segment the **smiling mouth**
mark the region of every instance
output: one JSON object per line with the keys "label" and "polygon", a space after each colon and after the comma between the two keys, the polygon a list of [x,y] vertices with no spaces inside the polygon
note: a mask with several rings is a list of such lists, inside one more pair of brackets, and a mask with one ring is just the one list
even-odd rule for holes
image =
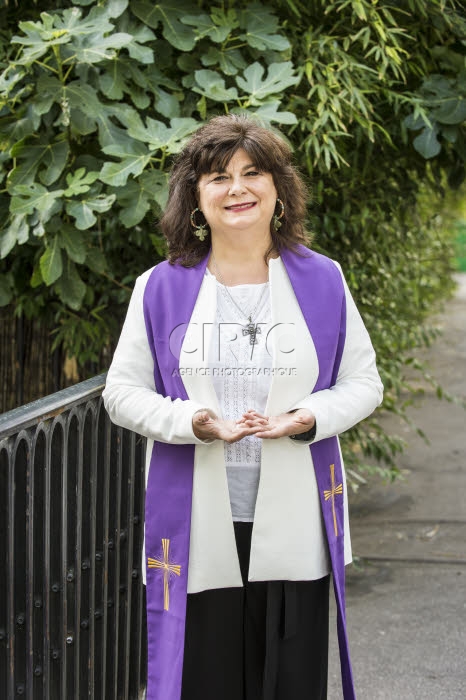
{"label": "smiling mouth", "polygon": [[232,205],[225,207],[226,210],[235,212],[237,211],[241,211],[248,210],[256,206],[256,202],[246,202],[244,203]]}

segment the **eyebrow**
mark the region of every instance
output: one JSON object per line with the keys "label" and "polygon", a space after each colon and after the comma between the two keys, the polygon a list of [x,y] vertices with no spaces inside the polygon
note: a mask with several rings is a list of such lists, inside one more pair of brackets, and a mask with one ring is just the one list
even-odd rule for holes
{"label": "eyebrow", "polygon": [[[257,164],[252,163],[245,165],[242,169],[243,172],[251,168],[258,168]],[[226,173],[226,169],[225,168],[221,170],[219,169],[215,169],[210,172],[210,174],[222,174]]]}

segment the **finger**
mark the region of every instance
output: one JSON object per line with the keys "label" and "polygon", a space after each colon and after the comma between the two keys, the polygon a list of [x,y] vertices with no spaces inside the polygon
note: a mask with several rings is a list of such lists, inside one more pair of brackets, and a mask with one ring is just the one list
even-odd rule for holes
{"label": "finger", "polygon": [[238,429],[234,433],[230,433],[227,437],[223,438],[228,442],[235,442],[240,440],[246,437],[255,435],[262,429],[258,426],[255,427],[246,427]]}
{"label": "finger", "polygon": [[261,429],[256,433],[256,437],[263,439],[274,439],[285,436],[284,430],[276,426],[271,426],[268,428]]}
{"label": "finger", "polygon": [[268,424],[266,420],[262,419],[255,418],[255,419],[246,420],[240,425],[243,425],[247,427],[254,427],[265,428]]}
{"label": "finger", "polygon": [[239,422],[253,421],[257,421],[259,420],[263,422],[263,423],[267,423],[269,420],[269,418],[257,412],[249,411],[251,412],[248,412],[242,416]]}
{"label": "finger", "polygon": [[263,417],[265,417],[256,410],[254,409],[248,409],[243,415],[247,416],[248,415],[253,415]]}

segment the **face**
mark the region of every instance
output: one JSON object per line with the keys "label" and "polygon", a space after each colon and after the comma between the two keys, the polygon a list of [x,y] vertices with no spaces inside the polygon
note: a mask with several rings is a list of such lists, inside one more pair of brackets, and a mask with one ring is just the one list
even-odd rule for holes
{"label": "face", "polygon": [[243,149],[239,149],[231,158],[224,172],[214,172],[201,176],[198,184],[199,198],[199,207],[202,211],[210,227],[212,235],[224,232],[239,231],[249,231],[262,235],[270,235],[270,224],[276,206],[277,194],[272,175],[267,172],[262,172],[257,169],[248,154]]}

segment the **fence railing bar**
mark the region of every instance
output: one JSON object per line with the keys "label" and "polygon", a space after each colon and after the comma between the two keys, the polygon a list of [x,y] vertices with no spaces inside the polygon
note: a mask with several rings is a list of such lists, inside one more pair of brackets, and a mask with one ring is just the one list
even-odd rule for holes
{"label": "fence railing bar", "polygon": [[127,592],[126,606],[127,606],[125,635],[124,658],[124,699],[126,700],[129,694],[130,650],[130,633],[132,620],[131,616],[132,610],[133,591],[132,578],[134,549],[133,545],[134,531],[134,501],[136,469],[136,436],[133,432],[130,437],[130,459],[128,477],[128,483],[129,489],[126,514],[127,530],[127,553],[126,570]]}
{"label": "fence railing bar", "polygon": [[90,637],[88,666],[89,670],[88,687],[89,687],[88,696],[91,700],[99,700],[95,693],[95,665],[96,645],[95,646],[96,624],[95,590],[96,582],[96,555],[97,551],[96,547],[97,509],[97,478],[98,446],[97,442],[98,432],[98,427],[94,419],[92,426],[90,439],[92,447],[91,454],[91,466],[90,473],[95,476],[91,479],[90,518],[90,555],[91,567],[89,601],[89,633]]}
{"label": "fence railing bar", "polygon": [[[34,473],[33,466],[34,462],[35,450],[37,444],[34,440],[34,445],[28,455],[27,487],[28,493],[28,508],[26,524],[27,542],[27,546],[26,588],[27,592],[26,605],[27,658],[26,672],[27,678],[33,679],[34,665],[33,650],[33,623],[34,601],[34,560],[35,494]],[[26,687],[27,697],[28,700],[34,700],[33,695],[34,688],[32,682],[28,682]]]}
{"label": "fence railing bar", "polygon": [[119,660],[120,662],[118,651],[119,647],[120,619],[119,609],[120,599],[120,577],[121,555],[121,549],[124,544],[122,538],[121,507],[123,470],[123,450],[124,446],[123,442],[124,438],[122,429],[120,427],[118,431],[116,469],[116,482],[115,515],[114,529],[115,555],[113,595],[114,607],[113,605],[114,625],[113,660],[113,686],[116,690],[118,686]]}
{"label": "fence railing bar", "polygon": [[[61,579],[60,594],[62,625],[62,656],[60,668],[61,674],[60,682],[61,690],[61,695],[64,699],[69,697],[67,686],[69,657],[70,655],[69,650],[72,645],[72,641],[68,642],[68,636],[71,640],[74,635],[74,630],[71,632],[68,628],[68,603],[67,580],[68,570],[67,551],[68,529],[68,469],[62,469],[61,492],[61,504],[62,508],[61,519]],[[61,415],[54,420],[61,424],[63,433],[62,456],[63,464],[69,464],[70,457],[68,440],[69,438],[69,413],[64,420]]]}
{"label": "fence railing bar", "polygon": [[105,385],[106,372],[104,373],[50,395],[14,409],[0,415],[0,439],[17,433],[21,430],[56,416],[89,399],[100,395]]}
{"label": "fence railing bar", "polygon": [[102,608],[101,629],[102,643],[99,651],[101,662],[101,691],[103,696],[106,687],[107,677],[107,635],[108,613],[108,583],[109,561],[109,548],[115,546],[114,540],[110,538],[109,525],[110,493],[110,459],[111,431],[109,422],[105,420],[105,453],[102,466],[104,470],[103,495],[103,543],[104,565],[103,570],[108,574],[102,577]]}
{"label": "fence railing bar", "polygon": [[81,682],[79,665],[81,652],[81,616],[82,594],[82,523],[83,525],[82,500],[83,470],[83,453],[84,423],[86,413],[81,411],[79,417],[77,443],[77,458],[76,497],[76,543],[75,574],[76,592],[74,621],[75,631],[74,662],[75,691],[74,696],[76,700],[80,700],[80,686]]}
{"label": "fence railing bar", "polygon": [[51,689],[50,685],[51,675],[51,652],[52,654],[50,639],[50,599],[51,587],[50,564],[50,511],[51,471],[50,466],[51,462],[52,440],[52,432],[49,427],[47,431],[46,448],[46,463],[49,467],[45,470],[44,489],[44,580],[43,586],[44,594],[44,655],[45,689],[45,697],[51,697]]}
{"label": "fence railing bar", "polygon": [[[7,608],[8,614],[8,637],[9,643],[8,652],[8,697],[15,697],[15,677],[14,673],[15,669],[14,659],[15,639],[15,622],[14,618],[15,614],[14,577],[14,498],[13,489],[10,489],[8,501],[8,520],[9,524],[8,533],[8,542],[7,565],[6,573],[8,581],[8,604]],[[15,463],[12,454],[13,450],[10,447],[9,480],[9,484],[14,483],[14,471]]]}

